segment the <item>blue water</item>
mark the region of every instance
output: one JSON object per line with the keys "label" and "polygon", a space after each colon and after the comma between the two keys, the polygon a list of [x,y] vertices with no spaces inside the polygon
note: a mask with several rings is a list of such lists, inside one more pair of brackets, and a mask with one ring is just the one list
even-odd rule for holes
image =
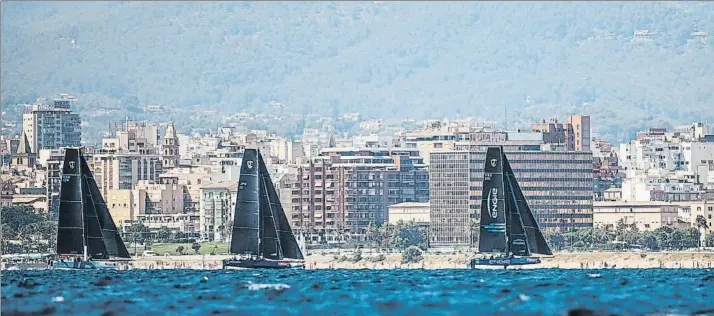
{"label": "blue water", "polygon": [[714,270],[558,270],[540,269],[534,270],[304,270],[289,271],[243,270],[140,270],[118,271],[2,271],[2,314],[33,313],[50,314],[139,315],[160,314],[183,315],[225,314],[238,315],[298,315],[372,315],[376,314],[415,315],[433,314],[448,315],[498,314],[505,315],[561,315],[578,308],[587,308],[602,314],[636,315],[671,313],[679,314],[714,313]]}

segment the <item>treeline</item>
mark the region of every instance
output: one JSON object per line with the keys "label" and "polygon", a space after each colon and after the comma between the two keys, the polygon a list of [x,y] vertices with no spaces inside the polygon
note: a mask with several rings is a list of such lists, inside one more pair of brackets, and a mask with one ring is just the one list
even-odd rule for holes
{"label": "treeline", "polygon": [[[428,236],[427,227],[420,225],[413,221],[406,222],[400,221],[395,224],[385,224],[378,227],[374,224],[370,224],[367,229],[367,241],[364,245],[381,249],[391,249],[403,251],[412,246],[417,247],[425,251],[428,246]],[[348,242],[347,247],[351,246],[355,244],[354,242]]]}
{"label": "treeline", "polygon": [[2,253],[34,253],[53,252],[56,244],[57,225],[57,221],[51,220],[43,213],[27,206],[7,206],[0,209],[2,228],[2,239],[1,243]]}
{"label": "treeline", "polygon": [[637,248],[653,251],[668,250],[681,250],[705,246],[710,247],[714,246],[714,234],[706,236],[704,243],[700,244],[700,231],[706,231],[707,227],[674,228],[668,227],[661,227],[651,231],[641,231],[634,225],[625,224],[620,220],[613,229],[589,228],[563,233],[546,233],[545,236],[554,251],[567,250],[581,251],[594,250],[623,250]]}

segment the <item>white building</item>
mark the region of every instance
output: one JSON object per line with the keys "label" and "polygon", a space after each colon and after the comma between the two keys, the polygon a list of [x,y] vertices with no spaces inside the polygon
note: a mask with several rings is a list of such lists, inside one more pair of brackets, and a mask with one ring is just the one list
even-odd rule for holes
{"label": "white building", "polygon": [[229,224],[232,220],[236,201],[238,186],[236,181],[231,183],[216,183],[205,185],[200,187],[200,222],[202,238],[213,241],[227,241],[231,228]]}
{"label": "white building", "polygon": [[23,131],[26,135],[30,145],[32,152],[36,153],[43,149],[57,149],[61,147],[77,147],[81,145],[81,120],[79,114],[72,114],[68,104],[59,100],[55,102],[55,106],[50,106],[41,102],[28,106],[27,112],[23,114]]}
{"label": "white building", "polygon": [[608,202],[596,201],[593,205],[593,226],[608,229],[615,229],[619,220],[628,225],[635,224],[639,231],[651,231],[661,227],[680,228],[689,224],[680,224],[678,216],[680,207],[677,203],[659,202]]}

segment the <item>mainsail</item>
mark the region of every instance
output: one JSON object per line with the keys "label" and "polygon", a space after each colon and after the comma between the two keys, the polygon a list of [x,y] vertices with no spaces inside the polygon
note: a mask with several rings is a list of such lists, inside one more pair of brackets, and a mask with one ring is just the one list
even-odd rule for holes
{"label": "mainsail", "polygon": [[89,197],[88,201],[93,204],[102,230],[103,241],[107,252],[110,257],[115,257],[130,258],[129,253],[121,237],[110,213],[103,197],[102,197],[96,182],[90,169],[83,156],[80,155],[82,172],[85,180],[89,189]]}
{"label": "mainsail", "polygon": [[507,252],[506,234],[506,230],[505,193],[503,173],[502,153],[500,147],[491,147],[487,149],[482,192],[481,219],[479,242],[479,252]]}
{"label": "mainsail", "polygon": [[551,255],[552,253],[529,207],[517,181],[514,173],[501,147],[488,147],[484,171],[479,248],[479,252],[497,252],[522,256],[527,256],[533,253]]}
{"label": "mainsail", "polygon": [[243,158],[240,173],[236,204],[234,212],[234,218],[230,248],[230,252],[236,254],[242,254],[256,256],[260,256],[260,223],[259,182],[259,174],[257,164],[257,151],[246,148]]}
{"label": "mainsail", "polygon": [[66,255],[77,255],[81,254],[89,256],[95,259],[106,259],[113,256],[128,258],[130,257],[113,221],[90,170],[84,158],[78,148],[66,148],[62,174],[62,181],[60,189],[60,199],[57,241],[57,254]]}
{"label": "mainsail", "polygon": [[239,181],[230,252],[232,253],[259,256],[270,259],[280,259],[287,258],[302,259],[303,255],[298,246],[276,192],[274,185],[271,180],[261,154],[255,149],[245,149]]}
{"label": "mainsail", "polygon": [[84,213],[82,199],[82,179],[80,166],[81,164],[78,150],[68,148],[65,152],[61,183],[58,220],[57,243],[57,254],[72,254],[74,255],[83,254],[86,243],[84,228]]}

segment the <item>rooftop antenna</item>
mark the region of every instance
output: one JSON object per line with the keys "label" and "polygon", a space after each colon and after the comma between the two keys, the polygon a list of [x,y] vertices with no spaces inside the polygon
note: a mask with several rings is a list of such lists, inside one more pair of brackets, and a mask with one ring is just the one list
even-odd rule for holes
{"label": "rooftop antenna", "polygon": [[504,103],[504,119],[505,131],[508,131],[508,121],[507,108],[507,104]]}

